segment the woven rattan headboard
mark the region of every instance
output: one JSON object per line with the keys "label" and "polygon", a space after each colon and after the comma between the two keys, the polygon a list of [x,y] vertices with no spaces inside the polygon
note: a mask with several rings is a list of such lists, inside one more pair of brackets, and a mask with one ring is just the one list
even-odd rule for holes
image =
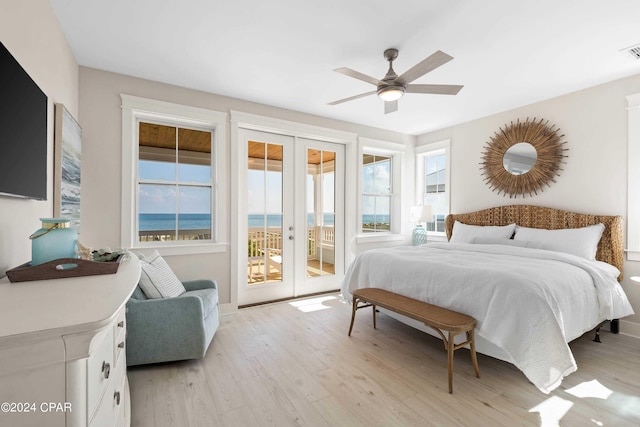
{"label": "woven rattan headboard", "polygon": [[[613,265],[623,272],[623,220],[621,216],[610,216],[582,214],[551,208],[527,205],[508,205],[462,214],[452,214],[447,216],[445,223],[447,238],[450,239],[455,221],[471,225],[504,225],[515,223],[521,226],[533,228],[554,229],[577,228],[600,223],[604,224],[605,228],[597,250],[596,259]],[[618,279],[622,278],[622,273]]]}

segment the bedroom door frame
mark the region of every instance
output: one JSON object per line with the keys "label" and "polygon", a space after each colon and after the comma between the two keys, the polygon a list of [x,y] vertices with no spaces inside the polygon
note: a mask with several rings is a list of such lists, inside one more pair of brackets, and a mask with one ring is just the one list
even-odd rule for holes
{"label": "bedroom door frame", "polygon": [[[232,164],[238,165],[235,172],[236,182],[231,186],[237,214],[232,213],[232,244],[235,243],[236,250],[232,252],[232,265],[237,266],[232,271],[231,303],[234,307],[294,297],[310,293],[339,289],[344,274],[346,237],[353,231],[348,231],[344,219],[349,213],[349,208],[344,204],[347,189],[344,184],[339,184],[341,194],[335,194],[338,201],[335,207],[342,210],[337,217],[336,222],[341,229],[336,244],[335,271],[331,278],[307,278],[306,269],[306,256],[299,255],[305,253],[306,215],[304,182],[307,166],[305,161],[307,148],[323,144],[325,151],[329,147],[340,153],[342,171],[348,160],[345,155],[353,152],[356,146],[356,138],[340,139],[324,135],[302,134],[297,130],[284,130],[261,126],[251,125],[247,126],[233,120],[233,116],[245,116],[245,114],[232,112]],[[284,209],[282,228],[282,261],[284,286],[279,287],[277,282],[249,290],[247,277],[248,263],[247,249],[248,225],[247,206],[248,136],[261,136],[266,137],[273,136],[273,141],[279,140],[283,147],[290,145],[290,153],[296,152],[292,161],[293,171],[286,172],[287,167],[283,162],[283,185],[290,186],[283,190],[291,194],[291,205],[287,210],[287,201],[283,195]],[[341,180],[344,180],[344,172],[340,172]],[[286,257],[285,252],[289,255],[288,263]],[[293,240],[289,240],[289,235],[293,236]]]}

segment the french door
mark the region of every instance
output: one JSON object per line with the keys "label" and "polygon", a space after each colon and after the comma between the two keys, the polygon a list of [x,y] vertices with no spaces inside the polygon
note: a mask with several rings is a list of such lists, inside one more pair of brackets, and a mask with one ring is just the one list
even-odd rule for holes
{"label": "french door", "polygon": [[239,187],[246,201],[240,224],[240,243],[247,246],[239,260],[243,273],[240,277],[238,289],[238,304],[244,305],[339,289],[344,272],[344,147],[340,144],[250,130],[239,129],[240,156],[246,159],[246,166]]}

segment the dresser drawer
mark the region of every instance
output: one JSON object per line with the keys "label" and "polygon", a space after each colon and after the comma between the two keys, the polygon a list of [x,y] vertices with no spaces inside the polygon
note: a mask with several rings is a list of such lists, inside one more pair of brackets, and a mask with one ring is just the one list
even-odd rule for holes
{"label": "dresser drawer", "polygon": [[124,307],[118,315],[114,327],[114,360],[115,364],[121,363],[120,359],[120,355],[124,353],[126,342],[126,313]]}
{"label": "dresser drawer", "polygon": [[120,421],[124,419],[125,396],[125,387],[126,369],[125,364],[119,364],[116,368],[96,411],[89,423],[89,427],[113,427]]}
{"label": "dresser drawer", "polygon": [[109,327],[106,334],[97,348],[90,356],[87,363],[87,411],[89,417],[93,414],[98,403],[112,377],[115,368],[114,361],[114,343],[113,328]]}

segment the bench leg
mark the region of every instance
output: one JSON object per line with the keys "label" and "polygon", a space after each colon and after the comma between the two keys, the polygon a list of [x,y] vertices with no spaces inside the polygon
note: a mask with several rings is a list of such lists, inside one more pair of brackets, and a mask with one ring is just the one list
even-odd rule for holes
{"label": "bench leg", "polygon": [[472,328],[472,330],[466,332],[467,338],[468,342],[469,340],[470,346],[470,350],[472,361],[476,375],[477,378],[480,378],[479,368],[475,348],[475,340],[474,331]]}
{"label": "bench leg", "polygon": [[376,328],[376,306],[374,305],[372,305],[373,315],[373,326],[375,330]]}
{"label": "bench leg", "polygon": [[454,351],[455,351],[454,346],[454,341],[455,335],[453,335],[451,331],[448,334],[447,350],[448,354],[448,379],[449,393],[452,394],[453,377],[453,373]]}
{"label": "bench leg", "polygon": [[351,334],[355,318],[355,316],[357,309],[358,302],[357,298],[354,297],[353,299],[352,308],[352,314],[351,321],[349,329],[348,336],[352,335]]}

